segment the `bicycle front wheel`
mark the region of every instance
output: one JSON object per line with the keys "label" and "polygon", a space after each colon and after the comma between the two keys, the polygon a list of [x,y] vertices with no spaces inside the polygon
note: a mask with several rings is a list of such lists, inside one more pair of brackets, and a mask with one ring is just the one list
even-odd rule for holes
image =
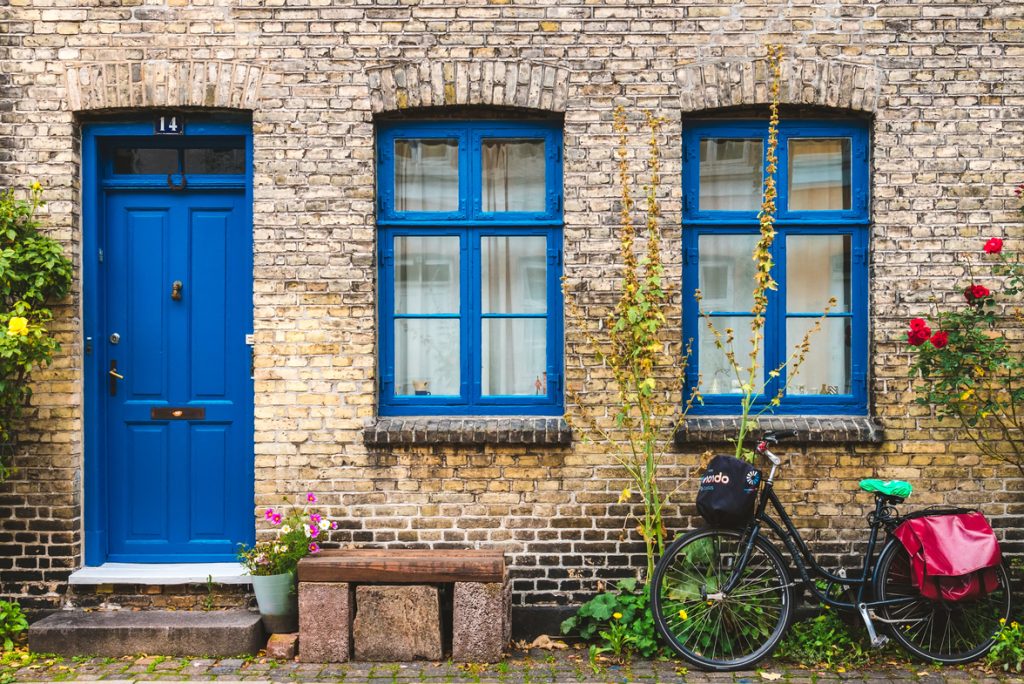
{"label": "bicycle front wheel", "polygon": [[749,668],[772,652],[784,634],[792,612],[792,589],[788,573],[779,553],[766,539],[758,538],[734,589],[725,597],[719,594],[738,564],[747,541],[736,531],[708,529],[692,532],[672,543],[657,564],[652,581],[652,610],[658,631],[675,652],[697,668],[723,672]]}
{"label": "bicycle front wheel", "polygon": [[888,606],[880,606],[879,612],[887,623],[893,637],[908,651],[922,660],[947,664],[959,664],[976,660],[988,652],[1002,626],[1001,620],[1009,620],[1011,607],[1010,586],[1005,568],[1001,565],[997,568],[998,585],[994,591],[977,599],[957,601],[932,600],[922,596],[911,580],[910,557],[902,545],[893,539],[883,550],[878,560],[874,586],[876,598],[881,601],[899,600],[903,602]]}

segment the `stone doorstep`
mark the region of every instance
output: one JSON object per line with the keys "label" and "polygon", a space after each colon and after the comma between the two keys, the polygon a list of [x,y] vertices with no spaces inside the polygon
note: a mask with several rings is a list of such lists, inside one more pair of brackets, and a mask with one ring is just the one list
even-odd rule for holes
{"label": "stone doorstep", "polygon": [[142,585],[155,586],[189,584],[205,584],[211,581],[215,584],[251,584],[251,580],[242,565],[238,563],[180,563],[158,564],[126,563],[105,563],[98,566],[83,567],[71,574],[68,580],[69,584],[86,586],[99,585]]}
{"label": "stone doorstep", "polygon": [[170,656],[202,656],[227,657],[257,653],[265,644],[259,613],[242,610],[212,611],[152,611],[113,611],[105,612],[65,611],[53,614],[31,625],[27,634],[31,651],[55,653],[65,656],[89,654],[112,657],[144,653],[157,653]]}

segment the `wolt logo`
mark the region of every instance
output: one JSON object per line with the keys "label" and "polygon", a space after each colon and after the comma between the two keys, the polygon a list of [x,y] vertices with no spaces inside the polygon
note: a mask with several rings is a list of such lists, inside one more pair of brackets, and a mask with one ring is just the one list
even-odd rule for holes
{"label": "wolt logo", "polygon": [[709,474],[702,478],[702,484],[710,484],[714,483],[729,484],[730,478],[726,474],[719,472],[714,474]]}

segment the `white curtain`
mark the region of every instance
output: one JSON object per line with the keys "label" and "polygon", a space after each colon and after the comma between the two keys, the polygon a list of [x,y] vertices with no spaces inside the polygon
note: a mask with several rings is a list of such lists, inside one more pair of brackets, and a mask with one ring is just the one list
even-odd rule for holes
{"label": "white curtain", "polygon": [[850,207],[850,143],[848,139],[807,139],[791,140],[789,144],[789,209],[794,211],[805,210],[817,211],[826,210],[842,210]]}
{"label": "white curtain", "polygon": [[[546,239],[542,236],[486,236],[481,238],[482,307],[484,314],[546,314]],[[482,323],[482,391],[484,395],[533,395],[546,393],[546,318],[509,317],[505,318],[485,318]]]}
{"label": "white curtain", "polygon": [[458,145],[456,140],[413,139],[409,140],[396,140],[394,144],[395,162],[394,190],[395,194],[395,210],[403,212],[410,211],[454,211],[458,209],[459,192]]}
{"label": "white curtain", "polygon": [[482,148],[482,209],[486,212],[535,212],[544,211],[546,190],[544,144],[542,140],[515,140],[511,141],[484,141]]}

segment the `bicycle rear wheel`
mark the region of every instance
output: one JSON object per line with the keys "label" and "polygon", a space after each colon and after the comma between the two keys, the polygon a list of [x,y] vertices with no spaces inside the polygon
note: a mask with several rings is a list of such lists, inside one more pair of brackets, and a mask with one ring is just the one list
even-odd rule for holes
{"label": "bicycle rear wheel", "polygon": [[1001,564],[998,569],[998,587],[992,592],[978,599],[953,602],[927,599],[921,596],[911,579],[909,554],[898,541],[892,540],[883,550],[878,559],[874,588],[877,600],[907,599],[905,603],[891,606],[880,606],[879,612],[888,624],[892,636],[908,651],[922,660],[947,664],[959,664],[976,660],[989,651],[1002,625],[1001,620],[1009,620],[1011,603],[1008,575]]}
{"label": "bicycle rear wheel", "polygon": [[658,631],[675,652],[698,668],[715,671],[729,671],[749,668],[772,652],[785,632],[792,614],[792,589],[787,570],[778,551],[763,538],[757,539],[737,584],[727,597],[715,597],[730,577],[742,554],[746,543],[739,532],[713,529],[692,532],[672,543],[657,564],[652,581],[652,610]]}

